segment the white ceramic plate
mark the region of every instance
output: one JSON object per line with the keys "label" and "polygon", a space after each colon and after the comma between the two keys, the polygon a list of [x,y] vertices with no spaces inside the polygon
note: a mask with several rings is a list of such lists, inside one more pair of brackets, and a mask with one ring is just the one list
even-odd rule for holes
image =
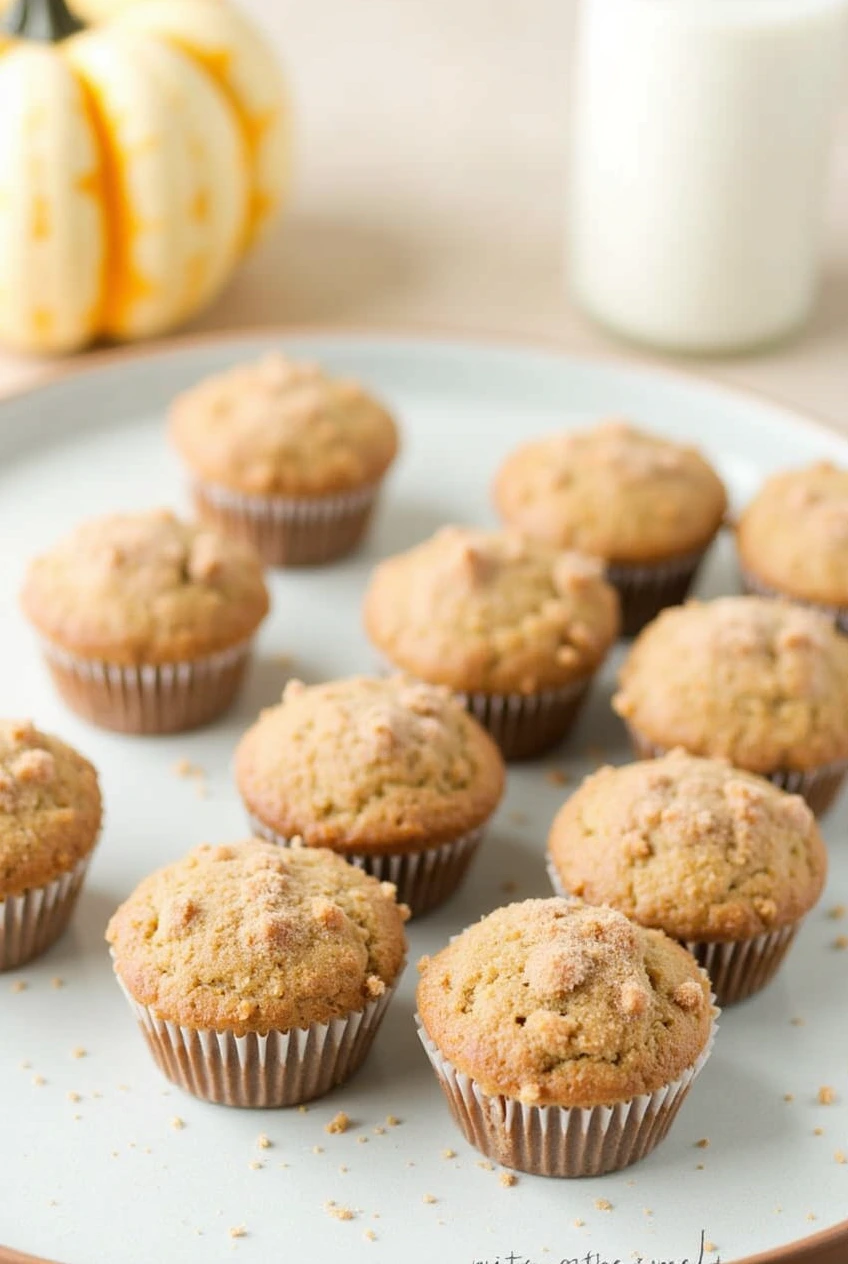
{"label": "white ceramic plate", "polygon": [[[493,523],[487,488],[498,462],[520,439],[604,414],[618,413],[707,450],[742,503],[768,471],[826,456],[848,463],[848,441],[769,404],[675,377],[518,349],[379,338],[267,336],[200,342],[110,360],[0,405],[0,712],[30,716],[87,752],[100,768],[107,806],[107,827],[71,932],[47,956],[0,982],[0,1243],[71,1264],[145,1264],[156,1261],[403,1261],[407,1264],[555,1264],[563,1260],[698,1259],[701,1233],[715,1246],[702,1259],[730,1261],[765,1251],[769,1260],[811,1258],[782,1248],[820,1232],[847,1252],[848,1170],[834,1155],[848,1149],[848,955],[831,946],[848,924],[828,919],[824,910],[848,901],[847,799],[827,820],[833,872],[823,906],[810,916],[787,966],[769,991],[724,1016],[714,1053],[666,1142],[643,1163],[621,1174],[573,1183],[522,1176],[507,1189],[456,1132],[413,1029],[413,963],[368,1063],[356,1079],[305,1112],[239,1112],[202,1104],[168,1086],[155,1069],[114,982],[102,936],[107,917],[141,877],[201,841],[238,839],[247,833],[229,769],[233,745],[261,706],[277,700],[286,670],[274,657],[291,653],[295,672],[310,681],[371,668],[375,660],[360,628],[359,601],[369,570],[379,557],[411,545],[448,520]],[[330,568],[273,575],[274,611],[262,631],[259,655],[236,711],[199,734],[153,739],[110,737],[79,722],[54,697],[15,601],[25,561],[87,514],[185,501],[180,472],[164,443],[163,412],[172,394],[210,372],[276,346],[367,382],[398,411],[405,447],[369,545],[356,559]],[[442,910],[410,928],[411,961],[510,896],[548,895],[542,851],[547,827],[564,794],[535,766],[512,770],[507,800],[465,889]],[[611,664],[571,742],[551,761],[576,781],[602,758],[627,758],[621,727],[610,711]],[[700,586],[709,595],[736,589],[730,542],[720,542]],[[208,798],[172,770],[183,757],[207,770]],[[323,1126],[342,1107],[355,1123],[346,1135],[327,1135]],[[356,1211],[346,1222],[327,1214],[328,1199]],[[836,1089],[834,1105],[817,1103],[823,1085]],[[273,1146],[256,1147],[263,1131]]]}

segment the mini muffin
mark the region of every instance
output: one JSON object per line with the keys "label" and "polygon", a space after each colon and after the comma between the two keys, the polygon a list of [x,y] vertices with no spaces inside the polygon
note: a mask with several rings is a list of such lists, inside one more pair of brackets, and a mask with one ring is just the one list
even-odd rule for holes
{"label": "mini muffin", "polygon": [[328,377],[317,365],[293,363],[279,355],[268,355],[256,363],[241,365],[207,379],[175,399],[170,416],[170,437],[191,476],[196,509],[203,520],[256,546],[266,563],[281,566],[311,565],[328,562],[350,553],[359,543],[369,523],[381,484],[398,451],[396,424],[384,407],[355,382]]}
{"label": "mini muffin", "polygon": [[384,561],[375,570],[365,599],[364,618],[370,639],[390,665],[421,679],[453,689],[499,744],[507,759],[531,758],[560,743],[572,726],[591,681],[617,636],[620,621],[616,592],[604,581],[600,563],[576,553],[563,552],[512,533],[447,527],[414,549]]}
{"label": "mini muffin", "polygon": [[506,524],[558,548],[574,548],[602,559],[622,601],[623,635],[634,635],[664,607],[681,602],[689,590],[705,552],[722,524],[727,504],[724,485],[697,449],[680,445],[614,420],[587,429],[554,435],[525,444],[509,456],[497,474],[493,489],[496,506]]}
{"label": "mini muffin", "polygon": [[656,928],[685,943],[708,973],[720,1005],[744,999],[768,984],[782,962],[805,916],[819,900],[826,879],[827,853],[812,812],[800,796],[788,794],[759,777],[737,770],[724,761],[706,760],[677,751],[656,760],[603,769],[586,779],[557,814],[548,841],[551,878],[558,893],[613,907],[644,926]]}
{"label": "mini muffin", "polygon": [[802,795],[818,815],[825,811],[835,797],[848,769],[848,644],[825,615],[778,600],[750,596],[723,598],[664,611],[637,639],[622,668],[612,707],[626,720],[638,754],[650,758],[678,745],[695,755],[725,758],[737,767],[763,775],[782,788]]}
{"label": "mini muffin", "polygon": [[641,928],[616,911],[562,899],[530,900],[499,908],[465,931],[434,957],[422,959],[417,997],[421,1038],[456,1120],[468,1141],[498,1163],[541,1175],[573,1177],[598,1175],[625,1167],[646,1155],[665,1135],[711,1048],[715,1014],[707,978],[690,953],[659,931]]}
{"label": "mini muffin", "polygon": [[57,688],[68,705],[81,716],[105,728],[134,733],[162,733],[192,728],[212,720],[231,704],[244,674],[253,637],[270,605],[256,551],[205,528],[181,522],[167,511],[104,516],[84,523],[29,566],[21,598],[23,610],[40,635],[43,653]]}
{"label": "mini muffin", "polygon": [[100,829],[102,814],[101,797],[95,768],[81,755],[60,740],[37,730],[29,721],[0,721],[0,971],[15,968],[45,951],[59,938],[71,918]]}
{"label": "mini muffin", "polygon": [[328,847],[379,878],[392,881],[415,915],[441,904],[461,883],[504,790],[504,765],[495,743],[447,690],[397,677],[378,679],[357,677],[308,688],[299,681],[289,681],[281,705],[266,710],[243,738],[236,753],[236,780],[255,833],[286,846],[295,837],[308,847]]}
{"label": "mini muffin", "polygon": [[365,1058],[404,965],[406,948],[403,923],[407,910],[396,902],[394,888],[361,872],[328,850],[282,849],[254,838],[234,845],[197,847],[181,860],[146,877],[111,919],[107,931],[115,972],[160,1070],[180,1087],[210,1102],[245,1107],[285,1107],[322,1095],[354,1073]]}
{"label": "mini muffin", "polygon": [[736,537],[745,588],[751,592],[785,598],[819,608],[832,617],[843,632],[848,632],[848,471],[824,462],[803,469],[784,472],[769,478],[739,518]]}

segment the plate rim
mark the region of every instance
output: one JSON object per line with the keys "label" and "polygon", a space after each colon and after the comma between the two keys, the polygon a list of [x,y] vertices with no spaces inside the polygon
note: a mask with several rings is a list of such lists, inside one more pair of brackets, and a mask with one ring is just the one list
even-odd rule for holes
{"label": "plate rim", "polygon": [[[716,397],[748,402],[782,413],[787,423],[842,439],[848,444],[848,435],[832,420],[754,387],[736,385],[701,375],[696,368],[668,364],[665,360],[655,363],[624,347],[613,351],[581,352],[554,336],[528,335],[495,330],[469,331],[437,325],[406,323],[390,327],[365,323],[308,323],[288,325],[275,322],[207,331],[194,331],[128,345],[99,347],[76,358],[51,362],[37,379],[20,384],[0,394],[0,428],[7,406],[73,381],[128,363],[172,357],[221,344],[236,344],[271,338],[298,339],[373,340],[413,347],[422,343],[435,350],[440,344],[462,350],[546,355],[552,359],[603,369],[624,369],[645,378],[669,379],[681,385]],[[844,1250],[848,1245],[848,1218],[814,1234],[781,1246],[725,1262],[729,1264],[844,1264]],[[0,1264],[59,1264],[56,1260],[30,1255],[0,1243]]]}

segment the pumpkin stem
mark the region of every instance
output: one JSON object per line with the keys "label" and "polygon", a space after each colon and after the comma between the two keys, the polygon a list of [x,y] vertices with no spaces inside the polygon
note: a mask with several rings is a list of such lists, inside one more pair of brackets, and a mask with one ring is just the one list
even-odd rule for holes
{"label": "pumpkin stem", "polygon": [[0,26],[2,30],[11,35],[44,42],[58,42],[84,29],[86,25],[70,11],[64,0],[17,0]]}

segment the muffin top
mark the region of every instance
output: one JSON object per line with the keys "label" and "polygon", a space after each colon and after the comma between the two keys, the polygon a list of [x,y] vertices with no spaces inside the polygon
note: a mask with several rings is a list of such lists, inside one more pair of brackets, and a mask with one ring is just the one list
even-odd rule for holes
{"label": "muffin top", "polygon": [[705,548],[718,530],[726,509],[726,493],[720,478],[695,448],[682,446],[619,421],[608,421],[587,429],[558,434],[527,443],[511,454],[499,469],[493,490],[496,505],[506,524],[557,547],[578,549],[612,563],[656,563]]}
{"label": "muffin top", "polygon": [[243,1034],[304,1027],[359,1011],[393,984],[403,967],[406,949],[403,925],[408,910],[396,902],[394,885],[380,882],[328,851],[283,848],[254,839],[232,845],[196,847],[183,859],[146,877],[115,913],[106,928],[117,974],[135,1001],[151,1007],[158,1017],[184,1026]]}
{"label": "muffin top", "polygon": [[224,537],[209,529],[181,521],[167,510],[106,516],[86,521],[49,551],[29,564],[21,599],[24,612],[41,634],[69,652],[122,665],[182,661],[231,647],[252,635],[268,610],[269,602],[258,557],[250,546]]}
{"label": "muffin top", "polygon": [[252,495],[318,496],[362,488],[380,479],[397,455],[398,439],[395,423],[385,408],[354,381],[330,379],[317,365],[295,363],[273,353],[254,363],[238,366],[207,379],[176,398],[170,412],[170,437],[182,457],[197,478]]}
{"label": "muffin top", "polygon": [[813,815],[803,800],[722,761],[701,759],[677,750],[660,759],[600,770],[585,780],[556,816],[549,838],[549,853],[565,890],[593,904],[608,904],[645,926],[658,927],[679,940],[744,940],[798,921],[818,900],[826,878],[827,854]]}
{"label": "muffin top", "polygon": [[0,720],[0,900],[46,884],[69,871],[93,849],[99,833],[103,812],[96,770],[83,756],[55,737],[40,732],[28,721]]}
{"label": "muffin top", "polygon": [[724,757],[743,769],[764,773],[787,769],[803,771],[848,758],[848,639],[837,634],[826,615],[782,601],[757,597],[726,597],[705,603],[693,602],[663,611],[636,639],[619,675],[620,689],[613,699],[613,707],[640,736],[661,747],[682,746],[693,754]]}
{"label": "muffin top", "polygon": [[498,749],[480,725],[444,689],[396,677],[385,679],[358,677],[310,687],[293,680],[285,687],[282,705],[266,710],[243,738],[236,753],[236,781],[250,812],[283,837],[300,836],[306,844],[362,853],[434,846],[457,838],[481,825],[494,811],[504,790],[504,765]]}
{"label": "muffin top", "polygon": [[807,468],[780,473],[768,479],[740,517],[737,529],[737,543],[743,568],[770,587],[794,598],[836,606],[848,605],[848,471],[823,461]]}
{"label": "muffin top", "polygon": [[713,1012],[708,981],[691,954],[659,931],[640,928],[616,911],[561,899],[529,900],[497,909],[461,934],[433,958],[424,958],[419,966],[418,1009],[426,1033],[458,1071],[472,1076],[487,1094],[503,1094],[529,1104],[587,1108],[614,1104],[670,1084],[695,1063],[709,1041]]}
{"label": "muffin top", "polygon": [[613,589],[602,579],[601,563],[579,554],[560,551],[510,532],[490,532],[454,526],[444,528],[419,546],[385,561],[375,569],[365,600],[364,617],[370,638],[392,663],[415,676],[462,691],[527,694],[567,685],[584,677],[601,663],[619,631],[618,599]]}

